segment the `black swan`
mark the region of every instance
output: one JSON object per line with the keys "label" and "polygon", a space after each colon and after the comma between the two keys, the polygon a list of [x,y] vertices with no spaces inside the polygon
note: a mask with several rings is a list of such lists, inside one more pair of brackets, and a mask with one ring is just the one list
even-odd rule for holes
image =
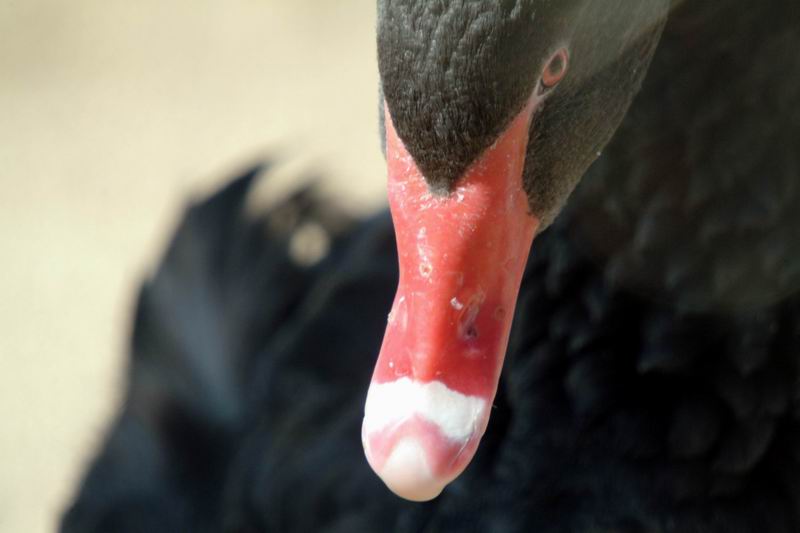
{"label": "black swan", "polygon": [[[254,217],[245,208],[253,182],[269,178],[269,165],[254,169],[188,210],[156,274],[142,287],[134,320],[126,402],[62,522],[62,532],[450,531],[615,533],[800,532],[800,142],[800,10],[789,0],[756,3],[649,0],[469,1],[380,0],[378,10],[378,50],[392,219],[385,213],[353,222],[310,190],[302,190],[284,204]],[[310,229],[327,232],[328,252],[305,262],[295,252],[296,237]],[[366,464],[361,439],[369,462],[394,492],[426,503],[408,502],[391,493]]]}

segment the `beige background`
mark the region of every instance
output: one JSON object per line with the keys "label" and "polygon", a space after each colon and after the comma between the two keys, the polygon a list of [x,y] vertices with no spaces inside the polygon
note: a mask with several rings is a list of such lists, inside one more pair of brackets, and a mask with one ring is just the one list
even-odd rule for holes
{"label": "beige background", "polygon": [[378,144],[373,0],[75,0],[0,0],[0,367],[0,532],[21,533],[51,532],[118,401],[126,338],[135,288],[155,262],[187,197],[209,191],[232,169],[266,154],[279,154],[295,168],[322,168],[337,190],[348,190],[354,209],[365,210],[380,204],[384,183]]}

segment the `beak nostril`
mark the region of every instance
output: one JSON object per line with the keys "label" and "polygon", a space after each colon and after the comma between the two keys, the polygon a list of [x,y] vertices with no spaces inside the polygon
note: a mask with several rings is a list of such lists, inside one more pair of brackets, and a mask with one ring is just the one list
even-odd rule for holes
{"label": "beak nostril", "polygon": [[466,340],[474,340],[478,338],[478,331],[476,325],[476,321],[485,297],[482,292],[478,292],[471,297],[466,307],[461,313],[458,326],[458,332],[461,339]]}

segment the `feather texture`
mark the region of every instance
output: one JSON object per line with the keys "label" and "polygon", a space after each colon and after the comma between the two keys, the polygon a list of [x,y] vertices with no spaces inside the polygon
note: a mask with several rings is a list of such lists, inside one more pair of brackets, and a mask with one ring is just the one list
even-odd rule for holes
{"label": "feather texture", "polygon": [[[800,253],[800,148],[799,23],[794,4],[772,0],[743,9],[736,1],[711,2],[678,2],[644,87],[617,135],[586,176],[563,215],[539,238],[525,273],[504,370],[489,429],[471,467],[436,500],[422,505],[403,502],[389,494],[369,469],[362,455],[359,434],[364,396],[396,282],[396,259],[391,224],[386,213],[356,224],[336,214],[336,208],[306,190],[262,217],[246,217],[243,206],[253,179],[268,179],[269,170],[251,173],[188,210],[157,273],[143,287],[137,307],[125,404],[62,524],[62,532],[325,531],[612,533],[792,533],[800,530]],[[293,260],[290,243],[298,228],[309,221],[331,230],[329,255],[311,267]]]}

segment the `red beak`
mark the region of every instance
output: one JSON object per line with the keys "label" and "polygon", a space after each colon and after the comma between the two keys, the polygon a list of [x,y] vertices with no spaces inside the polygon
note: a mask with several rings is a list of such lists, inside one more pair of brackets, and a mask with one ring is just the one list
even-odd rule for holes
{"label": "red beak", "polygon": [[521,278],[539,221],[531,215],[522,182],[530,123],[538,100],[532,99],[491,146],[471,165],[448,196],[432,195],[417,165],[397,135],[389,111],[385,111],[389,201],[396,232],[400,266],[399,284],[366,402],[362,438],[368,462],[390,489],[403,498],[420,501],[432,499],[465,469],[474,454],[487,425],[502,366]]}

